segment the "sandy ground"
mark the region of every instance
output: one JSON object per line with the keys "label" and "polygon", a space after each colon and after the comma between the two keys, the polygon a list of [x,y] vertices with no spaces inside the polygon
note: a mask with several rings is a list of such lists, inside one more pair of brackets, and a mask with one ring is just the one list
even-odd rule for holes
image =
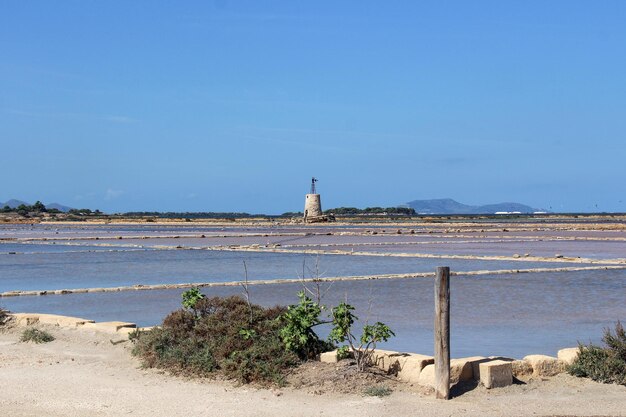
{"label": "sandy ground", "polygon": [[204,381],[170,376],[155,370],[144,370],[129,352],[131,342],[111,343],[124,340],[119,336],[85,330],[43,327],[56,337],[56,341],[39,345],[18,342],[23,327],[0,331],[0,414],[4,416],[204,416],[459,416],[463,415],[498,416],[589,416],[594,415],[626,416],[626,387],[600,384],[564,375],[499,389],[489,390],[479,387],[464,393],[449,401],[438,401],[421,388],[408,386],[382,398],[325,391],[321,395],[314,390],[289,388],[275,389],[260,389],[243,386],[238,387],[224,381]]}

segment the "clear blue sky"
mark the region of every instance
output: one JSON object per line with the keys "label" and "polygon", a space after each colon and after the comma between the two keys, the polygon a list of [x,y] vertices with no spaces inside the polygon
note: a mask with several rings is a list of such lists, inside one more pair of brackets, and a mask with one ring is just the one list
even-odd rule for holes
{"label": "clear blue sky", "polygon": [[301,210],[311,176],[318,177],[323,206],[393,206],[415,199],[451,197],[468,204],[514,201],[557,211],[626,211],[626,1],[260,1],[187,2],[129,1],[1,1],[0,6],[0,201],[16,198],[113,211],[142,210],[237,211],[276,213]]}

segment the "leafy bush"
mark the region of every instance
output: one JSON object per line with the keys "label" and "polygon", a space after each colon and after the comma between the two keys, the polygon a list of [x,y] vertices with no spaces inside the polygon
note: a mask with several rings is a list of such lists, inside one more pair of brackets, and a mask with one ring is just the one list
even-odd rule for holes
{"label": "leafy bush", "polygon": [[356,361],[358,370],[362,371],[371,364],[373,352],[378,342],[387,340],[396,335],[388,326],[381,322],[377,322],[373,325],[365,325],[361,336],[358,340],[352,333],[352,326],[358,318],[353,313],[354,307],[342,301],[338,306],[332,309],[332,320],[333,328],[329,336],[330,342],[342,343],[347,342],[348,344],[341,347],[338,351],[339,357],[346,357],[349,352],[352,352]]}
{"label": "leafy bush", "polygon": [[[294,352],[302,359],[310,359],[322,352],[328,351],[334,348],[336,343],[348,343],[338,348],[338,358],[342,359],[353,356],[356,361],[358,371],[363,371],[371,364],[374,351],[378,342],[387,340],[396,335],[385,323],[377,322],[372,325],[368,324],[364,325],[361,337],[357,339],[352,332],[352,326],[358,318],[352,313],[355,309],[352,305],[342,302],[337,306],[333,308],[330,321],[321,321],[320,316],[325,307],[307,297],[304,291],[298,292],[299,304],[290,306],[282,317],[285,324],[280,333],[287,350]],[[313,327],[324,323],[332,323],[333,327],[327,341],[320,340]]]}
{"label": "leafy bush", "polygon": [[22,332],[20,339],[21,342],[33,342],[38,344],[43,343],[47,343],[56,339],[49,333],[45,331],[34,328],[28,328]]}
{"label": "leafy bush", "polygon": [[198,298],[193,306],[194,312],[184,309],[172,312],[164,320],[162,326],[145,332],[139,332],[134,338],[135,345],[132,353],[142,358],[144,366],[161,368],[176,373],[189,375],[208,376],[216,371],[241,383],[259,382],[266,384],[284,385],[284,375],[289,368],[299,363],[298,357],[290,351],[286,350],[280,336],[280,329],[285,325],[281,318],[286,309],[279,307],[266,309],[260,306],[247,303],[242,297],[232,296],[227,298]]}
{"label": "leafy bush", "polygon": [[605,347],[601,347],[591,344],[587,346],[583,345],[579,345],[579,354],[577,358],[567,371],[571,374],[580,377],[588,377],[596,381],[608,383],[614,383],[626,385],[626,333],[620,322],[618,321],[615,328],[615,336],[610,329],[605,329],[603,340]]}
{"label": "leafy bush", "polygon": [[182,293],[182,305],[184,308],[192,310],[197,315],[196,307],[196,303],[200,300],[206,297],[201,293],[198,287],[192,287],[192,288]]}
{"label": "leafy bush", "polygon": [[298,304],[289,306],[286,312],[281,316],[285,324],[280,331],[280,335],[286,349],[296,354],[302,359],[314,359],[319,353],[331,350],[335,347],[331,343],[321,340],[312,328],[323,323],[320,317],[323,307],[309,298],[303,290],[298,293],[299,300]]}

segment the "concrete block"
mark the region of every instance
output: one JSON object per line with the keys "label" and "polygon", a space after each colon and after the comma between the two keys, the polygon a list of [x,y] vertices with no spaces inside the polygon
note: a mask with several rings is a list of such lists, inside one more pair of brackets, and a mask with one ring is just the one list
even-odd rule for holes
{"label": "concrete block", "polygon": [[565,365],[571,365],[578,357],[579,352],[579,348],[575,347],[577,348],[567,348],[559,350],[557,354],[557,357],[560,362]]}
{"label": "concrete block", "polygon": [[562,372],[564,369],[563,365],[559,362],[557,358],[545,355],[529,355],[523,358],[523,359],[531,365],[533,370],[533,376],[553,376],[557,374]]}
{"label": "concrete block", "polygon": [[[398,367],[397,375],[399,379],[406,382],[419,383],[420,374],[426,366],[434,364],[434,358],[431,356],[416,354],[411,354],[401,358],[397,358],[397,369]],[[394,366],[393,364],[391,370]]]}
{"label": "concrete block", "polygon": [[337,363],[338,361],[337,354],[337,350],[332,350],[334,351],[324,352],[320,354],[320,362],[327,363]]}
{"label": "concrete block", "polygon": [[504,387],[512,384],[513,378],[511,362],[500,360],[492,360],[479,363],[478,367],[479,371],[479,380],[488,389],[499,387]]}

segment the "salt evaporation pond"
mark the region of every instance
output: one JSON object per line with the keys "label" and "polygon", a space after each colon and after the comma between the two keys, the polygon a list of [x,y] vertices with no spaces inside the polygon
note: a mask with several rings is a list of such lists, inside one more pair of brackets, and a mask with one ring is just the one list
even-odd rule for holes
{"label": "salt evaporation pond", "polygon": [[626,258],[626,242],[622,241],[615,242],[603,241],[534,241],[486,240],[464,241],[460,239],[455,241],[413,244],[341,245],[333,245],[321,247],[311,246],[290,246],[290,250],[314,249],[335,250],[363,252],[394,253],[416,253],[446,255],[505,256],[522,255],[526,254],[543,257],[552,257],[558,254],[562,256],[575,258],[579,257],[599,260],[617,258]]}
{"label": "salt evaporation pond", "polygon": [[[592,341],[599,343],[604,327],[613,327],[617,320],[626,321],[626,270],[598,270],[594,271],[473,276],[452,276],[451,281],[451,348],[453,357],[480,355],[502,355],[520,358],[533,353],[555,355],[558,349]],[[381,347],[397,350],[433,354],[433,281],[428,278],[405,279],[341,282],[334,283],[324,299],[325,304],[332,305],[345,298],[357,307],[357,315],[363,319],[367,317],[369,300],[372,300],[370,321],[384,321],[395,331],[396,337]],[[0,298],[2,306],[16,312],[33,312],[62,314],[87,318],[99,321],[126,320],[146,326],[160,323],[166,314],[180,307],[180,289],[124,292]],[[264,305],[287,304],[297,302],[296,294],[301,288],[300,284],[252,285],[250,291],[252,302]],[[238,287],[212,287],[201,290],[208,296],[241,295],[242,289]],[[328,329],[320,329],[324,335]]]}
{"label": "salt evaporation pond", "polygon": [[16,243],[0,243],[0,255],[34,254],[47,253],[74,252],[116,251],[121,250],[137,250],[133,247],[108,245],[104,246],[85,245],[57,244],[50,243],[46,244]]}
{"label": "salt evaporation pond", "polygon": [[[244,261],[246,262],[249,280],[257,280],[302,277],[303,262],[306,261],[305,277],[312,277],[316,275],[310,268],[315,268],[316,256],[289,253],[183,250],[123,251],[40,253],[8,255],[0,255],[0,292],[14,291],[67,289],[137,285],[236,281],[244,279]],[[320,255],[319,260],[319,270],[322,277],[413,273],[411,272],[433,272],[438,265],[444,264],[457,271],[545,268],[571,266],[570,264],[542,262],[473,260],[341,255]]]}

